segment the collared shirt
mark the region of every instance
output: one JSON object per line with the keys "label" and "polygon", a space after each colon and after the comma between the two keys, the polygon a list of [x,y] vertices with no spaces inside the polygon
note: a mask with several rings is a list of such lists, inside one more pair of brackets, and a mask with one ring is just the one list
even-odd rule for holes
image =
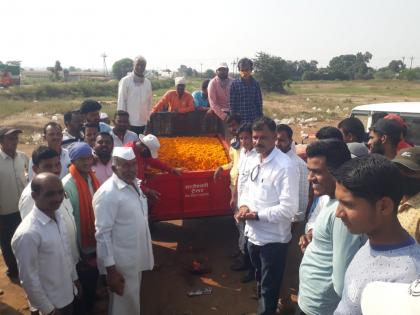
{"label": "collared shirt", "polygon": [[230,109],[231,113],[239,114],[242,123],[248,122],[251,123],[257,118],[261,117],[263,114],[263,107],[262,95],[260,87],[258,82],[252,77],[249,83],[241,79],[237,79],[233,81],[230,90]]}
{"label": "collared shirt", "polygon": [[297,213],[294,219],[295,222],[299,222],[304,220],[306,211],[308,205],[309,193],[309,183],[307,178],[308,176],[308,171],[306,163],[291,149],[286,153],[297,168],[299,175],[299,208]]}
{"label": "collared shirt", "polygon": [[410,198],[402,204],[400,206],[398,210],[398,218],[400,222],[404,229],[406,229],[411,236],[416,239],[417,242],[420,243],[420,192]]}
{"label": "collared shirt", "polygon": [[[62,179],[69,173],[68,168],[71,163],[71,161],[67,150],[65,149],[61,149],[60,157],[61,169],[60,175],[60,179]],[[28,177],[30,182],[36,174],[33,173],[33,168],[32,170],[33,164],[32,159],[31,158],[29,162]]]}
{"label": "collared shirt", "polygon": [[334,311],[340,301],[344,285],[344,277],[348,266],[356,253],[366,240],[365,236],[351,234],[341,220],[334,215],[338,205],[338,200],[330,198],[318,215],[313,231],[313,237],[311,242],[306,249],[299,270],[299,287],[298,304],[302,311],[307,314],[320,315],[331,315]]}
{"label": "collared shirt", "polygon": [[129,142],[133,141],[137,141],[139,138],[137,134],[129,130],[128,129],[124,135],[123,140],[115,134],[113,130],[110,133],[113,138],[114,142],[114,147],[121,147],[125,145]]}
{"label": "collared shirt", "polygon": [[166,92],[163,96],[153,108],[151,113],[157,112],[164,111],[166,108],[168,112],[173,112],[184,113],[191,112],[195,110],[193,98],[191,94],[185,91],[181,98],[179,96],[176,90],[171,90]]}
{"label": "collared shirt", "polygon": [[[79,195],[77,187],[74,179],[69,172],[62,180],[63,186],[66,193],[69,199],[73,209],[73,214],[76,226],[77,234],[77,240],[78,248],[80,249],[82,248],[81,243],[81,234],[80,227],[81,229],[80,218],[80,208]],[[87,255],[91,254],[95,252],[96,248],[90,248],[84,250],[83,254],[87,254]],[[91,194],[93,194],[93,185],[89,176],[87,183]]]}
{"label": "collared shirt", "polygon": [[132,268],[139,272],[145,270],[152,270],[154,262],[150,232],[148,222],[148,214],[147,199],[139,187],[139,181],[136,179],[131,186],[122,180],[114,173],[110,180],[106,181],[98,190],[93,197],[93,205],[96,219],[95,224],[96,228],[97,252],[98,259],[103,263],[105,267],[116,265],[116,267]]}
{"label": "collared shirt", "polygon": [[217,76],[210,81],[208,87],[208,95],[209,103],[210,107],[221,120],[225,120],[228,112],[230,111],[229,105],[230,101],[230,89],[233,79],[228,77],[226,80],[222,80]]}
{"label": "collared shirt", "polygon": [[152,101],[152,86],[150,81],[146,77],[142,83],[134,81],[134,74],[131,73],[120,80],[118,92],[118,104],[117,109],[127,111],[129,114],[129,121],[132,126],[145,126],[149,120]]}
{"label": "collared shirt", "polygon": [[107,164],[103,164],[98,158],[96,162],[92,167],[93,172],[94,171],[96,176],[98,180],[101,185],[109,178],[111,177],[113,173],[112,167],[112,163],[111,159]]}
{"label": "collared shirt", "polygon": [[[68,234],[69,246],[74,264],[76,264],[80,259],[79,252],[77,244],[76,235],[77,231],[73,214],[73,209],[69,199],[67,196],[65,196],[62,203],[56,213],[60,213],[62,217],[65,224],[66,228]],[[32,197],[31,192],[31,183],[28,184],[23,191],[19,200],[19,209],[22,220],[33,210],[35,203]]]}
{"label": "collared shirt", "polygon": [[255,149],[250,150],[245,152],[245,148],[241,148],[240,150],[238,163],[237,164],[237,171],[238,177],[237,182],[238,206],[242,205],[242,196],[247,194],[248,192],[246,189],[247,186],[245,185],[248,179],[249,175],[251,171],[251,161],[258,155]]}
{"label": "collared shirt", "polygon": [[26,172],[28,168],[29,159],[23,152],[17,151],[15,157],[13,158],[0,149],[0,215],[5,215],[17,212],[18,210],[18,204],[19,198],[27,183]]}
{"label": "collared shirt", "polygon": [[55,216],[56,220],[53,220],[35,206],[32,211],[25,218],[17,229],[12,239],[11,244],[18,263],[20,281],[28,297],[31,306],[37,309],[43,314],[49,314],[55,308],[62,308],[72,302],[74,298],[75,290],[73,281],[77,280],[77,275],[74,264],[71,258],[67,230],[60,213],[56,212]]}
{"label": "collared shirt", "polygon": [[79,142],[83,141],[84,137],[83,133],[80,131],[78,137],[75,137],[69,133],[67,128],[66,128],[62,131],[63,137],[61,145],[62,148],[68,148],[71,144],[75,142]]}
{"label": "collared shirt", "polygon": [[290,241],[291,237],[291,226],[292,218],[296,215],[298,208],[298,178],[296,169],[291,162],[289,157],[275,147],[270,154],[262,161],[259,153],[252,161],[250,165],[251,171],[246,184],[247,195],[242,197],[242,203],[247,206],[250,210],[258,213],[259,220],[246,220],[245,234],[250,242],[256,245],[261,246],[271,243],[286,243]]}
{"label": "collared shirt", "polygon": [[209,107],[209,103],[208,98],[206,98],[204,97],[204,93],[201,91],[194,91],[192,94],[194,100],[194,104],[196,109],[203,108],[207,108]]}

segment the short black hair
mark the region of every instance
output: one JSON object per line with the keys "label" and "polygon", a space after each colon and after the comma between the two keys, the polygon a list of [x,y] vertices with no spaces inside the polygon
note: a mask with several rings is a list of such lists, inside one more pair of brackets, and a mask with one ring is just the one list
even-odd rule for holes
{"label": "short black hair", "polygon": [[86,123],[85,125],[84,123],[83,129],[90,128],[96,128],[98,131],[99,133],[100,129],[100,128],[98,124],[92,123]]}
{"label": "short black hair", "polygon": [[211,80],[207,79],[203,81],[201,85],[202,90],[203,89],[207,89],[210,81]]}
{"label": "short black hair", "polygon": [[332,139],[319,140],[309,144],[306,149],[306,153],[308,158],[319,157],[326,157],[326,163],[327,167],[331,170],[336,169],[342,165],[342,164],[351,159],[351,154],[347,146],[343,141],[336,139],[332,138]]}
{"label": "short black hair", "polygon": [[71,110],[73,111],[69,111],[64,114],[64,122],[66,123],[70,123],[72,119],[73,115],[75,115],[80,114],[80,110]]}
{"label": "short black hair", "polygon": [[285,124],[279,124],[278,126],[277,124],[276,131],[279,132],[286,132],[287,136],[288,134],[289,139],[292,139],[293,137],[293,131],[291,127],[289,125]]}
{"label": "short black hair", "polygon": [[240,66],[244,64],[248,64],[251,68],[252,70],[253,68],[253,61],[251,59],[244,57],[246,58],[241,58],[238,62],[238,69],[240,69]]}
{"label": "short black hair", "polygon": [[400,141],[401,139],[402,127],[395,120],[391,120],[380,118],[371,128],[370,126],[369,130],[379,134],[381,136],[386,135],[388,138],[391,144],[392,145],[396,147]]}
{"label": "short black hair", "polygon": [[47,128],[51,126],[51,127],[55,127],[60,129],[61,131],[62,129],[61,125],[54,121],[52,121],[47,123],[46,123],[43,128],[43,134],[46,135],[47,129]]}
{"label": "short black hair", "polygon": [[80,107],[80,113],[83,114],[87,114],[87,113],[101,110],[102,106],[98,101],[92,99],[88,99],[84,101],[83,101]]}
{"label": "short black hair", "polygon": [[105,137],[109,137],[110,138],[112,143],[114,143],[114,140],[111,134],[107,132],[98,132],[100,133],[96,134],[95,140],[96,142],[96,138],[99,136]]}
{"label": "short black hair", "polygon": [[258,118],[253,122],[252,126],[252,130],[254,131],[258,131],[262,130],[266,125],[269,129],[269,130],[273,132],[273,133],[276,132],[276,124],[274,120],[266,116],[261,116],[263,117]]}
{"label": "short black hair", "polygon": [[350,118],[346,118],[339,122],[338,127],[346,135],[350,133],[357,139],[357,142],[362,142],[366,140],[366,134],[364,126],[361,120],[355,117],[348,117]]}
{"label": "short black hair", "polygon": [[251,134],[252,134],[252,124],[250,123],[243,123],[239,128],[237,133],[238,135],[243,132],[247,132]]}
{"label": "short black hair", "polygon": [[31,183],[31,191],[36,193],[40,193],[42,189],[42,187],[39,182],[40,181],[32,180]]}
{"label": "short black hair", "polygon": [[56,151],[44,145],[41,145],[36,148],[32,153],[32,159],[33,165],[38,166],[39,166],[40,162],[44,160],[50,159],[55,157],[59,157],[59,153]]}
{"label": "short black hair", "polygon": [[337,139],[343,141],[343,136],[341,132],[338,128],[331,126],[325,126],[318,130],[316,134],[316,138],[319,140],[332,139]]}
{"label": "short black hair", "polygon": [[129,113],[127,111],[121,110],[117,110],[114,115],[114,120],[115,120],[117,116],[125,116],[129,117]]}
{"label": "short black hair", "polygon": [[398,167],[381,155],[373,153],[368,155],[354,158],[342,165],[339,169],[333,173],[338,183],[343,186],[355,196],[365,199],[372,204],[384,197],[390,197],[394,203],[394,209],[396,212],[403,195],[402,186],[402,178]]}
{"label": "short black hair", "polygon": [[236,121],[239,125],[241,122],[241,116],[238,114],[234,113],[230,113],[227,115],[226,122],[226,123],[230,123],[234,121]]}

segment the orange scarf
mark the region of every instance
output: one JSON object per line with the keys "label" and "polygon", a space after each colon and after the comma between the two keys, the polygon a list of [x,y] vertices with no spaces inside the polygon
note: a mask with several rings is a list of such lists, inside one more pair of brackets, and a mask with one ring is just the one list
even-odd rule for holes
{"label": "orange scarf", "polygon": [[[93,208],[92,203],[92,196],[90,190],[88,186],[88,182],[81,176],[79,172],[73,164],[70,165],[69,171],[75,181],[79,197],[80,234],[81,244],[82,250],[85,249],[91,248],[96,246],[95,233],[95,221]],[[93,187],[93,191],[96,192],[100,185],[94,173],[91,170],[88,174],[91,180]]]}

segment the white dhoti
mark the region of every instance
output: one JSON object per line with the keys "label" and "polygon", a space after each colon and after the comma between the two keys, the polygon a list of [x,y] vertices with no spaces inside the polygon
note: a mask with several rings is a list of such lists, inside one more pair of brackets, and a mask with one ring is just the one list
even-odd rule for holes
{"label": "white dhoti", "polygon": [[120,296],[115,293],[111,293],[109,307],[109,315],[121,315],[125,314],[134,315],[140,315],[140,292],[142,273],[135,270],[137,269],[127,268],[116,268],[124,277],[125,281],[124,291],[122,296]]}

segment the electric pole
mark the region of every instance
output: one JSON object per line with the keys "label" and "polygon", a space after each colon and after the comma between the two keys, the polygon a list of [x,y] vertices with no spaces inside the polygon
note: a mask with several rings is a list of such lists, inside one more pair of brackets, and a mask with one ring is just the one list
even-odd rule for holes
{"label": "electric pole", "polygon": [[203,64],[201,62],[200,64],[200,76],[201,80],[203,77],[203,73],[202,68]]}
{"label": "electric pole", "polygon": [[414,57],[412,56],[410,59],[410,71],[412,69],[412,65]]}

